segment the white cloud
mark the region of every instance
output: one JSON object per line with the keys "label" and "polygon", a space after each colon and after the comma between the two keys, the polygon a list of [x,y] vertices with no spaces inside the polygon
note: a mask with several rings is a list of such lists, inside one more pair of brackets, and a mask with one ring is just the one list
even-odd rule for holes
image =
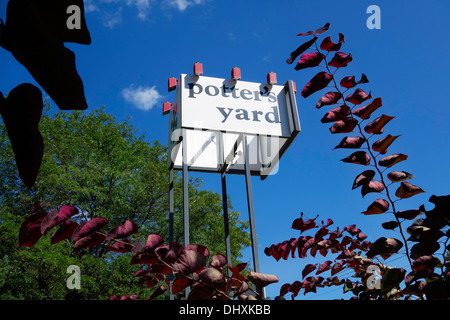
{"label": "white cloud", "polygon": [[163,97],[155,88],[156,86],[151,87],[147,87],[139,86],[136,88],[133,84],[129,88],[125,88],[122,92],[122,94],[126,101],[132,104],[136,107],[141,110],[146,111],[150,110],[161,101]]}
{"label": "white cloud", "polygon": [[142,19],[140,20],[145,20],[149,12],[150,8],[150,1],[148,0],[127,0],[127,5],[130,6],[135,6],[138,11],[138,18]]}
{"label": "white cloud", "polygon": [[114,13],[104,12],[102,17],[103,23],[103,25],[111,29],[115,27],[118,24],[122,22],[122,7],[119,7]]}
{"label": "white cloud", "polygon": [[93,2],[93,0],[85,0],[84,3],[84,9],[85,13],[91,13],[89,12],[99,11],[99,9]]}
{"label": "white cloud", "polygon": [[197,5],[201,4],[205,2],[205,0],[163,0],[163,4],[170,6],[168,7],[173,7],[178,9],[179,11],[183,11],[188,7],[193,5]]}

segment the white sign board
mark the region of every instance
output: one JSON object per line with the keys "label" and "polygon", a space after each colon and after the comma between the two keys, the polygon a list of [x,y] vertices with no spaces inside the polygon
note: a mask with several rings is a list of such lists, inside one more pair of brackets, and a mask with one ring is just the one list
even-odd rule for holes
{"label": "white sign board", "polygon": [[243,147],[243,133],[247,136],[252,174],[266,176],[271,172],[286,149],[300,131],[300,127],[293,82],[289,81],[284,86],[256,83],[243,81],[182,74],[179,79],[176,93],[169,121],[169,143],[170,165],[177,169],[181,169],[182,161],[181,138],[187,139],[186,159],[189,170],[195,171],[218,172],[226,165],[227,172],[240,174],[244,172]]}

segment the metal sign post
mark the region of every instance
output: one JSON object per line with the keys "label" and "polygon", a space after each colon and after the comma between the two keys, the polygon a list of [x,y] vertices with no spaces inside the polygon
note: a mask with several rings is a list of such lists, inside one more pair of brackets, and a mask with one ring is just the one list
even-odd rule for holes
{"label": "metal sign post", "polygon": [[[231,265],[231,246],[226,178],[227,174],[245,175],[253,263],[254,271],[260,272],[251,178],[252,174],[258,176],[263,180],[278,170],[277,164],[300,131],[300,125],[295,96],[296,89],[294,81],[288,81],[282,86],[276,84],[276,75],[272,71],[268,75],[266,84],[241,81],[240,68],[232,68],[231,79],[212,78],[203,76],[203,66],[198,62],[194,66],[194,75],[181,74],[179,79],[169,78],[168,91],[176,90],[174,103],[163,102],[163,114],[170,114],[169,127],[169,240],[173,241],[174,202],[173,189],[173,170],[182,170],[183,192],[183,212],[184,246],[189,245],[189,188],[188,171],[220,173],[221,177],[224,230],[227,263]],[[256,288],[261,297],[266,297],[263,288]],[[189,288],[186,288],[186,298],[189,294]]]}

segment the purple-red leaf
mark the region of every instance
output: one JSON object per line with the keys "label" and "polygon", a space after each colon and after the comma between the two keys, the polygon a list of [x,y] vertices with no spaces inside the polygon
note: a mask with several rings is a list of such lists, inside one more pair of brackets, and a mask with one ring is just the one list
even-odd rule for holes
{"label": "purple-red leaf", "polygon": [[319,109],[324,106],[328,105],[332,105],[337,103],[342,96],[339,92],[329,92],[320,98],[315,107],[318,109]]}
{"label": "purple-red leaf", "polygon": [[[95,217],[90,220],[80,228],[80,229],[77,233],[73,241],[77,241],[83,238],[93,234],[97,231],[98,231],[102,228],[107,224],[110,222],[107,219],[99,217]],[[96,237],[95,235],[94,238]]]}
{"label": "purple-red leaf", "polygon": [[107,233],[106,240],[110,241],[114,239],[121,239],[126,238],[129,236],[138,232],[138,227],[136,223],[132,221],[126,219],[125,223],[112,229]]}
{"label": "purple-red leaf", "polygon": [[257,286],[257,287],[262,288],[270,284],[275,283],[279,281],[278,277],[275,275],[269,274],[265,274],[252,271],[248,273],[247,278],[248,280]]}
{"label": "purple-red leaf", "polygon": [[332,267],[331,270],[331,276],[333,276],[344,269],[344,263],[346,263],[342,260],[339,262],[335,262]]}
{"label": "purple-red leaf", "polygon": [[363,197],[369,193],[378,193],[384,190],[384,184],[378,181],[374,180],[370,182],[366,185],[363,185],[361,189],[361,193]]}
{"label": "purple-red leaf", "polygon": [[217,269],[213,267],[209,267],[202,270],[199,274],[199,280],[217,289],[223,289],[225,286],[225,277],[224,273]]}
{"label": "purple-red leaf", "polygon": [[357,88],[354,92],[346,97],[345,100],[356,105],[358,105],[365,101],[370,99],[372,98],[371,93],[368,94],[363,90],[359,88]]}
{"label": "purple-red leaf", "polygon": [[320,264],[317,270],[316,275],[317,275],[323,272],[327,271],[331,269],[331,264],[334,262],[330,261],[326,261],[322,264]]}
{"label": "purple-red leaf", "polygon": [[302,90],[301,95],[302,97],[306,98],[312,94],[328,86],[328,85],[333,78],[334,77],[326,72],[323,71],[318,73],[306,84]]}
{"label": "purple-red leaf", "polygon": [[399,172],[400,171],[393,171],[395,172],[390,172],[387,176],[391,182],[399,182],[409,180],[415,177],[415,176],[407,172],[403,171]]}
{"label": "purple-red leaf", "polygon": [[46,234],[49,230],[57,224],[57,222],[58,212],[54,210],[52,211],[50,211],[43,219],[41,223],[41,232],[42,234]]}
{"label": "purple-red leaf", "polygon": [[362,119],[366,119],[370,118],[371,114],[376,110],[382,106],[382,99],[380,98],[375,98],[372,102],[367,105],[359,107],[353,111],[353,114],[357,116]]}
{"label": "purple-red leaf", "polygon": [[350,61],[351,62],[353,59],[351,55],[352,54],[346,54],[342,52],[336,52],[334,56],[330,62],[329,61],[328,66],[336,67],[337,68],[346,67]]}
{"label": "purple-red leaf", "polygon": [[79,226],[80,225],[76,222],[72,220],[68,219],[65,219],[61,224],[57,231],[52,235],[51,239],[51,243],[52,245],[57,243],[63,240],[71,238],[72,235]]}
{"label": "purple-red leaf", "polygon": [[309,274],[315,270],[316,270],[317,266],[316,264],[307,264],[304,268],[302,272],[302,278],[304,278]]}
{"label": "purple-red leaf", "polygon": [[347,163],[349,163],[358,164],[367,166],[368,165],[370,164],[371,159],[369,155],[364,151],[356,151],[350,155],[340,160]]}
{"label": "purple-red leaf", "polygon": [[154,290],[154,291],[151,295],[147,300],[152,300],[157,297],[161,295],[167,291],[167,287],[163,286],[159,286],[158,288]]}
{"label": "purple-red leaf", "polygon": [[221,268],[227,264],[227,262],[226,257],[222,254],[216,254],[212,256],[211,264],[209,264],[213,267],[217,268]]}
{"label": "purple-red leaf", "polygon": [[302,32],[297,34],[297,36],[317,35],[325,32],[329,29],[330,25],[330,23],[326,23],[323,27],[319,28],[314,31]]}
{"label": "purple-red leaf", "polygon": [[386,167],[391,167],[396,164],[407,159],[408,157],[407,155],[399,153],[400,154],[395,154],[387,156],[379,160],[378,164],[381,166]]}
{"label": "purple-red leaf", "polygon": [[315,220],[316,220],[318,216],[317,216],[313,219],[303,220],[303,218],[301,217],[294,220],[291,228],[295,230],[300,230],[301,232],[301,233],[307,230],[314,228],[316,225]]}
{"label": "purple-red leaf", "polygon": [[323,59],[324,58],[323,54],[322,54],[318,52],[313,52],[311,53],[304,53],[300,58],[295,68],[297,71],[302,69],[314,67],[318,66]]}
{"label": "purple-red leaf", "polygon": [[306,42],[301,45],[295,50],[292,53],[291,51],[290,57],[285,61],[289,64],[292,64],[295,59],[309,48],[317,39],[317,37],[315,37],[310,40]]}
{"label": "purple-red leaf", "polygon": [[144,251],[152,251],[164,243],[164,241],[162,237],[158,234],[149,234],[149,236],[147,238],[146,243],[143,248]]}
{"label": "purple-red leaf", "polygon": [[351,133],[358,123],[356,119],[348,117],[347,119],[341,120],[336,121],[329,129],[332,134],[345,133]]}
{"label": "purple-red leaf", "polygon": [[124,253],[131,252],[131,251],[133,248],[133,243],[129,240],[121,240],[123,241],[118,241],[112,244],[108,245],[108,247],[104,250],[107,251],[111,251],[115,252]]}
{"label": "purple-red leaf", "polygon": [[331,36],[324,38],[320,46],[320,47],[322,50],[331,51],[336,51],[340,50],[342,43],[346,42],[345,41],[345,38],[343,34],[341,33],[339,33],[339,39],[338,43],[334,43],[331,39]]}
{"label": "purple-red leaf", "polygon": [[172,285],[172,294],[177,294],[181,292],[186,288],[192,284],[192,280],[182,277],[175,280]]}
{"label": "purple-red leaf", "polygon": [[362,213],[362,214],[367,215],[381,214],[386,212],[389,208],[389,202],[384,199],[377,199],[368,207],[367,211],[363,212]]}
{"label": "purple-red leaf", "polygon": [[322,123],[326,123],[333,122],[340,120],[345,120],[350,113],[350,108],[346,105],[342,105],[331,110],[324,115],[324,116],[321,120]]}
{"label": "purple-red leaf", "polygon": [[383,131],[384,126],[394,118],[396,118],[392,116],[388,116],[383,114],[381,117],[376,118],[376,119],[365,126],[364,131],[369,134],[381,134]]}
{"label": "purple-red leaf", "polygon": [[422,193],[426,192],[419,187],[407,182],[401,182],[400,186],[396,191],[395,195],[399,198],[403,199],[412,197],[413,196]]}
{"label": "purple-red leaf", "polygon": [[58,218],[61,219],[67,219],[78,214],[79,212],[79,211],[76,207],[70,206],[62,206],[59,211]]}
{"label": "purple-red leaf", "polygon": [[27,217],[26,217],[21,226],[19,232],[19,246],[23,246],[28,247],[34,246],[41,237],[42,236],[41,229],[41,224],[43,220],[46,216],[47,212],[43,211],[39,211]]}
{"label": "purple-red leaf", "polygon": [[186,275],[197,271],[205,267],[206,263],[206,257],[198,251],[186,249],[183,254],[180,255],[178,259],[174,264],[174,269],[179,272]]}
{"label": "purple-red leaf", "polygon": [[341,141],[334,149],[340,148],[353,149],[359,149],[363,144],[363,143],[367,140],[362,137],[358,136],[354,137],[346,137],[341,140]]}
{"label": "purple-red leaf", "polygon": [[74,246],[74,250],[75,250],[92,247],[100,244],[104,241],[106,237],[105,234],[96,231],[92,233],[89,233],[88,235],[78,239],[75,243]]}
{"label": "purple-red leaf", "polygon": [[340,85],[345,88],[349,89],[354,87],[359,84],[363,83],[367,83],[369,82],[365,74],[362,74],[362,75],[361,79],[357,82],[356,83],[355,76],[349,76],[345,77],[340,81]]}
{"label": "purple-red leaf", "polygon": [[401,135],[393,136],[389,134],[387,136],[379,140],[378,140],[372,144],[372,149],[375,151],[381,153],[379,154],[384,154],[387,152],[387,148]]}

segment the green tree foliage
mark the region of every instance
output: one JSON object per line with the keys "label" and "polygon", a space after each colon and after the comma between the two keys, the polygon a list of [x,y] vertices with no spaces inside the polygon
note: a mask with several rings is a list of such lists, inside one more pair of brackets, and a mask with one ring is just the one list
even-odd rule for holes
{"label": "green tree foliage", "polygon": [[[80,111],[51,113],[51,106],[47,103],[39,127],[43,137],[45,147],[43,161],[35,186],[29,190],[19,179],[12,152],[3,123],[0,128],[0,299],[102,299],[117,294],[133,292],[145,297],[147,288],[138,285],[138,280],[132,277],[138,266],[130,266],[130,255],[105,252],[102,246],[75,251],[72,244],[67,240],[50,247],[49,235],[44,236],[34,247],[17,247],[20,225],[34,203],[45,203],[46,208],[58,210],[62,205],[77,206],[84,218],[101,217],[109,220],[111,226],[121,225],[127,219],[135,222],[139,227],[139,233],[133,236],[133,241],[144,240],[149,233],[158,233],[168,240],[168,193],[167,148],[156,141],[149,143],[127,120],[120,122],[102,108],[86,113]],[[189,186],[191,233],[191,243],[198,243],[207,246],[212,253],[225,253],[222,207],[222,199],[218,193],[202,190],[202,180],[191,178]],[[239,212],[233,210],[229,199],[231,249],[234,265],[242,257],[241,250],[250,245],[247,229],[249,224],[240,220]],[[175,208],[175,230],[174,241],[182,243],[182,183],[180,174],[174,174]],[[67,267],[73,264],[81,267],[81,290],[66,289]]]}

